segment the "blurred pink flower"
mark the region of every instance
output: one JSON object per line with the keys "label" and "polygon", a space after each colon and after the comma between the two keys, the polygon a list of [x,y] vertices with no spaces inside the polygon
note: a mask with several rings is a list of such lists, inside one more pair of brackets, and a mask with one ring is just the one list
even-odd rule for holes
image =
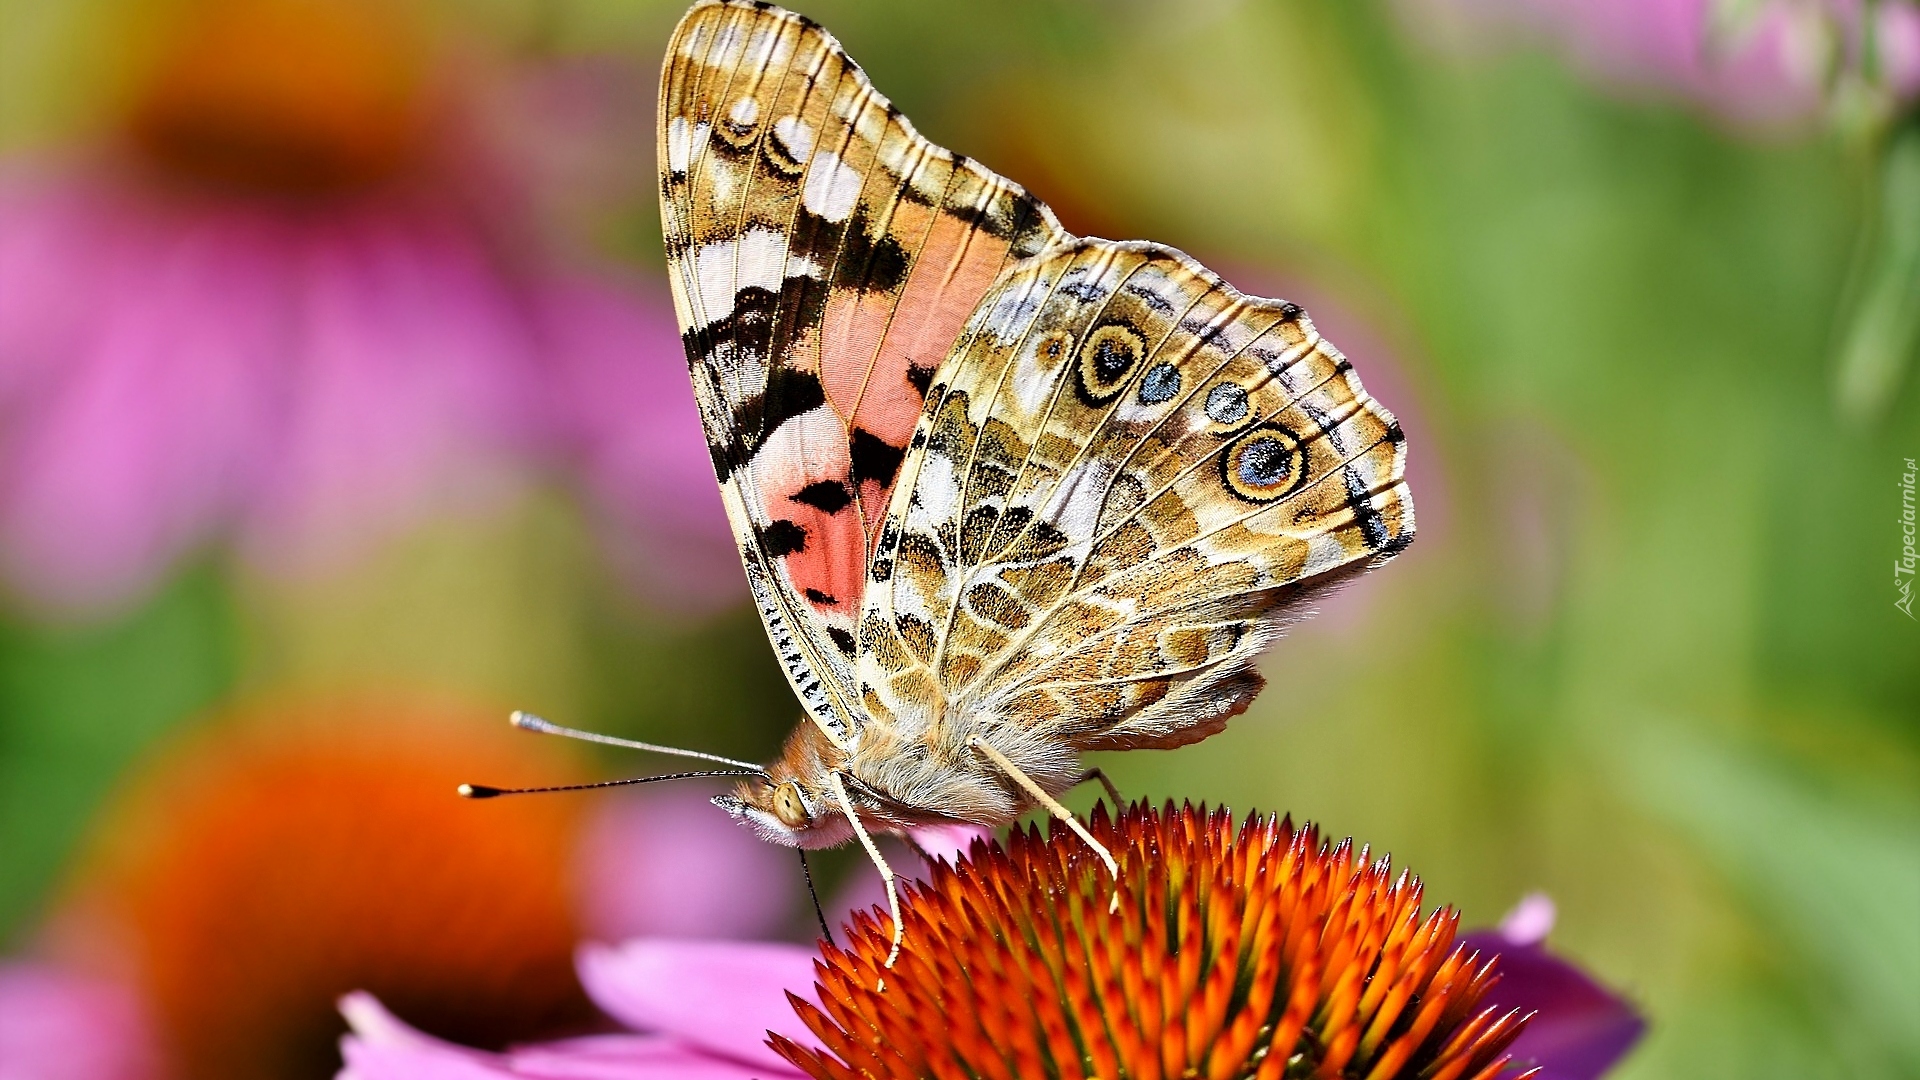
{"label": "blurred pink flower", "polygon": [[151,1039],[138,999],[123,987],[78,976],[53,966],[28,963],[0,963],[0,1076],[12,1080],[150,1080],[160,1074]]}
{"label": "blurred pink flower", "polygon": [[788,927],[802,889],[800,869],[792,853],[759,840],[709,803],[706,792],[684,787],[678,791],[655,790],[604,797],[582,825],[575,852],[576,914],[581,932],[588,940],[617,941],[644,937],[749,939],[776,936]]}
{"label": "blurred pink flower", "polygon": [[575,106],[583,96],[500,71],[446,77],[405,5],[190,2],[155,71],[138,79],[122,137],[52,156],[0,162],[0,580],[28,602],[57,612],[106,609],[134,598],[186,551],[228,539],[253,563],[282,569],[320,566],[429,512],[492,507],[542,473],[574,470],[631,542],[621,560],[644,585],[688,603],[735,598],[740,588],[664,285],[567,263],[551,234],[567,170],[532,163],[558,136],[531,118],[495,115]]}
{"label": "blurred pink flower", "polygon": [[349,994],[340,1005],[354,1032],[341,1040],[345,1066],[338,1080],[481,1080],[529,1076],[547,1080],[743,1080],[802,1075],[765,1045],[769,1029],[816,1046],[788,1002],[787,991],[804,992],[812,983],[814,950],[776,943],[686,942],[641,939],[618,946],[584,945],[578,957],[578,971],[591,999],[612,1017],[638,1032],[589,1036],[486,1054],[427,1036],[392,1016],[369,994]]}
{"label": "blurred pink flower", "polygon": [[[1402,6],[1417,25],[1454,44],[1479,43],[1489,26],[1508,26],[1550,38],[1599,79],[1623,87],[1656,89],[1692,98],[1734,121],[1767,124],[1801,119],[1818,112],[1835,73],[1877,71],[1874,81],[1889,95],[1905,100],[1920,90],[1920,12],[1898,0],[1868,5],[1858,0],[1765,0],[1743,5],[1719,0],[1406,0]],[[1873,11],[1872,34],[1863,34],[1862,10]],[[1741,19],[1726,17],[1736,8],[1746,9]]]}
{"label": "blurred pink flower", "polygon": [[608,538],[607,553],[622,574],[653,602],[692,611],[743,600],[747,594],[738,556],[714,478],[713,466],[688,377],[678,329],[663,282],[647,287],[603,278],[597,281],[574,280],[546,296],[545,323],[554,345],[554,363],[545,376],[561,435],[559,449],[583,482]]}

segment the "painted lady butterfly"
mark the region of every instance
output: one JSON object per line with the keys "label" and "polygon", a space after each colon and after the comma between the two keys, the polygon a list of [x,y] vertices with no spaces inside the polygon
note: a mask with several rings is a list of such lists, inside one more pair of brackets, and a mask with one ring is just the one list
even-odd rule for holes
{"label": "painted lady butterfly", "polygon": [[817,23],[762,3],[697,5],[675,31],[663,73],[660,122],[661,204],[678,315],[715,467],[758,609],[807,715],[768,774],[721,802],[770,841],[811,848],[947,820],[1001,826],[1086,778],[1077,755],[1089,749],[1179,746],[1218,732],[1263,685],[1251,662],[1307,596],[1397,554],[1415,535],[1401,430],[1296,305],[1244,296],[1183,254],[1160,245],[1073,237],[1022,188],[922,138]]}
{"label": "painted lady butterfly", "polygon": [[756,775],[719,803],[770,841],[806,849],[860,840],[893,884],[869,834],[953,821],[999,826],[1040,805],[1080,830],[1056,796],[1085,779],[1081,751],[1186,745],[1219,731],[1262,687],[1252,662],[1310,597],[1399,553],[1415,536],[1401,429],[1297,305],[1242,295],[1181,252],[1153,243],[1073,237],[1036,198],[975,162],[925,141],[818,24],[770,5],[729,0],[694,6],[675,31],[663,72],[659,137],[661,204],[676,307],[712,458],[760,616],[806,714],[777,762]]}

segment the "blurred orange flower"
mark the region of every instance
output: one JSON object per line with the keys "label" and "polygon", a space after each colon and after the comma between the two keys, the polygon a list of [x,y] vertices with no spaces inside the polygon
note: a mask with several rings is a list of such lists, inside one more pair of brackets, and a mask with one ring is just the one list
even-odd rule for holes
{"label": "blurred orange flower", "polygon": [[336,701],[293,701],[245,708],[188,737],[149,763],[106,812],[51,925],[51,948],[75,967],[137,987],[174,1075],[225,1078],[326,1076],[337,1062],[335,998],[366,985],[407,1006],[429,1029],[489,1044],[577,1027],[594,1016],[572,972],[576,930],[569,884],[570,846],[582,801],[529,799],[509,815],[480,812],[451,794],[459,779],[479,773],[546,777],[574,772],[558,748],[512,735],[488,710],[395,696]]}

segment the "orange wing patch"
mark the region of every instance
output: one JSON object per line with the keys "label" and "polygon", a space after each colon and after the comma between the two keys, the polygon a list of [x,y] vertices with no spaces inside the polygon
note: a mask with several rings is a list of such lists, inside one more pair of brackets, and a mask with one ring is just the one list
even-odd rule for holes
{"label": "orange wing patch", "polygon": [[823,29],[801,16],[751,3],[714,3],[691,10],[675,33],[662,77],[660,147],[662,212],[676,306],[710,449],[758,605],[797,690],[823,725],[842,732],[858,718],[850,671],[869,554],[929,385],[975,305],[1007,267],[1069,237],[1044,206],[1004,179],[921,138]]}

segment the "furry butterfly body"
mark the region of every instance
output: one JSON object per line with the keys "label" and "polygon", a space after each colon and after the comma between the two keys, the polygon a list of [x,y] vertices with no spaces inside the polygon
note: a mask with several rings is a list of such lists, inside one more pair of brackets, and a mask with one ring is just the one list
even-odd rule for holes
{"label": "furry butterfly body", "polygon": [[941,821],[1001,825],[1085,778],[1078,755],[1092,749],[1178,746],[1218,732],[1262,686],[1252,661],[1311,596],[1399,553],[1415,535],[1401,429],[1297,305],[1243,295],[1181,252],[1156,244],[1075,237],[1019,186],[922,138],[817,23],[768,5],[727,1],[696,5],[675,30],[663,73],[660,122],[661,202],[675,302],[714,466],[767,633],[806,713],[776,764],[721,803],[772,841],[810,848]]}

